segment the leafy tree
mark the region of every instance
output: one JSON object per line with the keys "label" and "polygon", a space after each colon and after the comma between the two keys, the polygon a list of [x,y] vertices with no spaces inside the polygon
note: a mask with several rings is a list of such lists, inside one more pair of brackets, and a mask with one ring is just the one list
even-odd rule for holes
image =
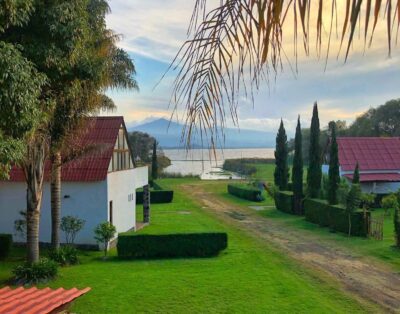
{"label": "leafy tree", "polygon": [[[59,234],[61,211],[61,169],[63,161],[68,161],[69,145],[74,141],[69,138],[79,136],[88,126],[83,125],[85,116],[96,113],[101,109],[112,110],[115,106],[112,100],[102,93],[107,88],[139,89],[135,78],[135,66],[126,52],[115,46],[117,38],[106,26],[105,17],[109,10],[108,2],[104,0],[89,0],[86,4],[83,0],[84,9],[72,18],[80,22],[80,31],[84,34],[77,44],[80,49],[76,49],[74,61],[64,65],[64,75],[60,76],[51,86],[52,94],[56,97],[57,103],[51,118],[51,122],[49,126],[50,136],[51,185],[52,240],[53,248],[57,249],[60,245]],[[86,148],[82,148],[81,154],[85,153]],[[73,156],[77,157],[75,151]]]}
{"label": "leafy tree", "polygon": [[322,173],[321,166],[321,159],[320,136],[320,130],[318,112],[317,103],[315,103],[313,108],[313,112],[310,131],[310,138],[309,161],[307,177],[307,191],[309,196],[313,198],[319,197],[320,190],[321,186]]}
{"label": "leafy tree", "polygon": [[329,170],[329,179],[328,200],[329,204],[334,205],[338,203],[337,191],[338,191],[340,180],[339,168],[338,149],[338,145],[336,139],[336,125],[333,121],[331,124],[331,142],[330,147]]}
{"label": "leafy tree", "polygon": [[396,245],[399,249],[400,247],[400,215],[399,211],[400,211],[398,202],[396,208],[395,206],[394,216],[394,220],[395,238]]}
{"label": "leafy tree", "polygon": [[360,182],[359,166],[358,162],[357,161],[356,165],[353,175],[352,183],[355,184],[359,184]]}
{"label": "leafy tree", "polygon": [[157,143],[155,140],[153,144],[152,161],[152,169],[151,176],[152,174],[152,179],[155,180],[158,178],[158,168],[157,151]]}
{"label": "leafy tree", "polygon": [[107,253],[110,240],[115,236],[116,230],[115,226],[108,222],[105,222],[100,224],[96,227],[94,231],[95,235],[95,240],[104,245],[104,257],[107,257]]}
{"label": "leafy tree", "polygon": [[398,204],[398,202],[396,194],[392,193],[382,198],[382,206],[385,210],[385,215],[387,215],[390,209],[395,208]]}
{"label": "leafy tree", "polygon": [[74,244],[75,239],[80,230],[82,230],[85,224],[85,220],[72,216],[66,216],[61,219],[60,229],[65,233],[66,241],[67,244]]}
{"label": "leafy tree", "polygon": [[348,216],[348,227],[349,225],[348,233],[349,238],[351,235],[351,217],[354,212],[358,208],[361,201],[361,189],[359,185],[357,184],[352,184],[346,200],[346,205],[345,210]]}
{"label": "leafy tree", "polygon": [[[208,0],[196,0],[189,30],[189,38],[182,46],[169,69],[177,71],[177,77],[174,82],[172,99],[176,107],[183,106],[187,114],[186,127],[184,133],[189,147],[191,137],[195,136],[197,126],[210,138],[209,143],[218,143],[218,132],[225,124],[225,112],[229,112],[234,122],[238,122],[237,108],[242,94],[251,93],[262,85],[260,81],[269,79],[268,74],[275,75],[282,70],[288,46],[293,46],[293,55],[298,56],[298,43],[304,48],[306,56],[310,54],[310,38],[315,38],[316,42],[315,48],[317,55],[325,54],[328,58],[335,27],[341,29],[339,52],[344,51],[344,58],[348,58],[358,24],[365,32],[363,38],[365,42],[371,41],[381,12],[386,11],[385,17],[387,28],[389,55],[394,41],[392,29],[395,21],[400,23],[400,16],[392,6],[392,0],[386,0],[386,5],[382,5],[382,1],[377,1],[373,4],[369,1],[345,1],[328,5],[323,1],[306,0],[302,1],[254,0],[222,0],[207,13]],[[293,42],[282,35],[294,26]],[[344,18],[341,26],[334,22],[339,12]],[[371,12],[374,12],[374,26],[369,28]],[[316,31],[308,26],[316,20]],[[321,52],[325,38],[327,51]],[[297,37],[299,31],[302,35],[302,40]],[[346,47],[342,51],[342,43]],[[367,38],[371,33],[371,40]]]}
{"label": "leafy tree", "polygon": [[287,137],[282,118],[276,139],[275,162],[276,165],[274,173],[274,179],[275,185],[279,187],[280,190],[286,190],[287,188],[289,175],[288,168],[288,164],[287,162],[288,156]]}
{"label": "leafy tree", "polygon": [[150,154],[151,150],[152,152],[154,142],[156,141],[155,138],[146,133],[137,131],[133,132],[128,133],[128,143],[134,155],[135,159],[138,157],[143,163],[147,163],[151,161]]}
{"label": "leafy tree", "polygon": [[294,209],[295,213],[300,214],[302,213],[303,184],[303,170],[302,147],[302,137],[300,119],[299,115],[296,129],[295,140],[295,148],[293,161],[292,176],[293,191],[294,203]]}

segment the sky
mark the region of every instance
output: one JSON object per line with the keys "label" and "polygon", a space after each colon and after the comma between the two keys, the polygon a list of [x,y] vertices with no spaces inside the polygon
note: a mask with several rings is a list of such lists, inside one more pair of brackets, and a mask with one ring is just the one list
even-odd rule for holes
{"label": "sky", "polygon": [[[398,45],[394,47],[391,57],[388,57],[386,34],[384,23],[380,23],[375,33],[373,46],[364,53],[363,40],[356,40],[348,60],[344,62],[344,56],[336,57],[340,41],[334,39],[331,46],[332,53],[328,60],[328,65],[325,71],[325,56],[320,59],[314,54],[308,57],[300,55],[298,61],[298,74],[292,72],[288,64],[284,64],[284,68],[274,82],[262,84],[254,99],[254,104],[243,96],[240,102],[238,112],[240,128],[268,131],[276,131],[282,118],[289,134],[293,134],[296,124],[297,116],[300,115],[303,127],[310,124],[313,102],[318,102],[321,125],[325,126],[331,120],[346,120],[349,124],[359,115],[371,107],[375,107],[384,103],[388,100],[400,97],[400,50]],[[128,125],[136,125],[157,118],[170,118],[172,111],[169,104],[174,73],[168,73],[163,80],[159,81],[187,37],[187,30],[195,0],[110,0],[111,13],[107,17],[107,26],[122,36],[118,45],[129,53],[135,64],[137,72],[136,78],[140,87],[140,92],[113,90],[107,93],[115,100],[118,110],[112,114],[123,115]],[[292,32],[284,34],[290,50]],[[183,118],[183,111],[178,107],[178,123]],[[228,118],[228,127],[233,125]],[[340,8],[342,1],[337,1]]]}

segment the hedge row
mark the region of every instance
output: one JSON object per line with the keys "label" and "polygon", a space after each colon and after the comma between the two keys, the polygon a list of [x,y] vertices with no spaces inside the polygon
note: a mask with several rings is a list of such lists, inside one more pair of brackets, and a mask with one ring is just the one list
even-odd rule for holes
{"label": "hedge row", "polygon": [[206,257],[215,256],[222,250],[226,249],[228,239],[226,233],[188,233],[186,234],[145,235],[123,234],[119,234],[117,246],[118,256],[121,258],[159,258],[182,257]]}
{"label": "hedge row", "polygon": [[[170,190],[151,190],[150,193],[150,203],[171,203],[173,199],[174,191]],[[136,204],[143,204],[143,191],[137,191],[136,194]]]}
{"label": "hedge row", "polygon": [[[328,227],[335,231],[347,233],[349,228],[348,221],[348,214],[346,213],[344,208],[339,205],[329,205],[327,201],[318,199],[305,199],[304,204],[305,217],[307,221],[317,224],[323,227]],[[367,230],[364,218],[364,212],[360,211],[357,211],[352,214],[351,219],[351,235],[358,236],[367,236]],[[368,211],[367,213],[368,217],[370,214]]]}
{"label": "hedge row", "polygon": [[255,187],[249,185],[241,184],[228,184],[227,189],[228,187],[228,193],[230,194],[238,197],[244,199],[257,202],[263,201],[264,199],[262,195],[262,191],[259,189]]}
{"label": "hedge row", "polygon": [[11,234],[0,234],[0,259],[3,259],[9,256],[10,251],[13,243],[12,236]]}
{"label": "hedge row", "polygon": [[275,204],[277,209],[281,211],[286,213],[293,214],[293,192],[291,191],[276,191],[274,194]]}

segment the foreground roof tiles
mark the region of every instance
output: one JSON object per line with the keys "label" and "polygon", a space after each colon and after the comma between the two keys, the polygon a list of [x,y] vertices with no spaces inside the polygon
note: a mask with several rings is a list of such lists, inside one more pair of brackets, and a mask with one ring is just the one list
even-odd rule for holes
{"label": "foreground roof tiles", "polygon": [[[122,116],[116,117],[97,117],[87,118],[86,127],[85,131],[78,135],[72,144],[79,148],[93,147],[92,151],[81,157],[67,163],[62,166],[62,181],[66,182],[97,181],[101,181],[106,179],[111,158],[121,125],[125,124]],[[25,180],[23,171],[17,167],[13,167],[10,174],[10,181],[17,181],[21,182]],[[49,181],[50,165],[48,162],[45,167],[46,171],[45,180]]]}
{"label": "foreground roof tiles", "polygon": [[57,309],[67,304],[82,295],[88,292],[91,288],[87,288],[80,290],[74,288],[67,290],[60,288],[54,290],[49,288],[39,289],[35,287],[29,288],[25,288],[21,287],[13,289],[9,287],[0,288],[0,314],[36,314],[57,313]]}
{"label": "foreground roof tiles", "polygon": [[339,151],[339,161],[342,171],[353,171],[357,163],[359,163],[360,171],[383,170],[400,170],[400,137],[383,138],[381,137],[339,137],[337,139]]}
{"label": "foreground roof tiles", "polygon": [[[369,173],[367,174],[360,174],[360,182],[400,182],[400,173]],[[353,174],[345,174],[344,176],[348,178],[348,179],[352,179],[353,178]]]}

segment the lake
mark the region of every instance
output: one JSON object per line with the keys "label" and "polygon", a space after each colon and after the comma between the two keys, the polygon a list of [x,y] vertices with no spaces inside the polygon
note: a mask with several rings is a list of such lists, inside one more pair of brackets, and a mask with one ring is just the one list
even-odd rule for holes
{"label": "lake", "polygon": [[234,174],[230,175],[222,172],[222,166],[225,159],[246,158],[274,158],[274,148],[244,148],[242,149],[231,149],[217,150],[215,159],[213,152],[205,149],[194,149],[187,152],[185,150],[175,149],[168,149],[164,150],[164,154],[171,160],[171,166],[167,167],[164,171],[168,173],[180,173],[183,175],[198,175],[203,179],[226,179],[230,178],[239,180],[240,176]]}

